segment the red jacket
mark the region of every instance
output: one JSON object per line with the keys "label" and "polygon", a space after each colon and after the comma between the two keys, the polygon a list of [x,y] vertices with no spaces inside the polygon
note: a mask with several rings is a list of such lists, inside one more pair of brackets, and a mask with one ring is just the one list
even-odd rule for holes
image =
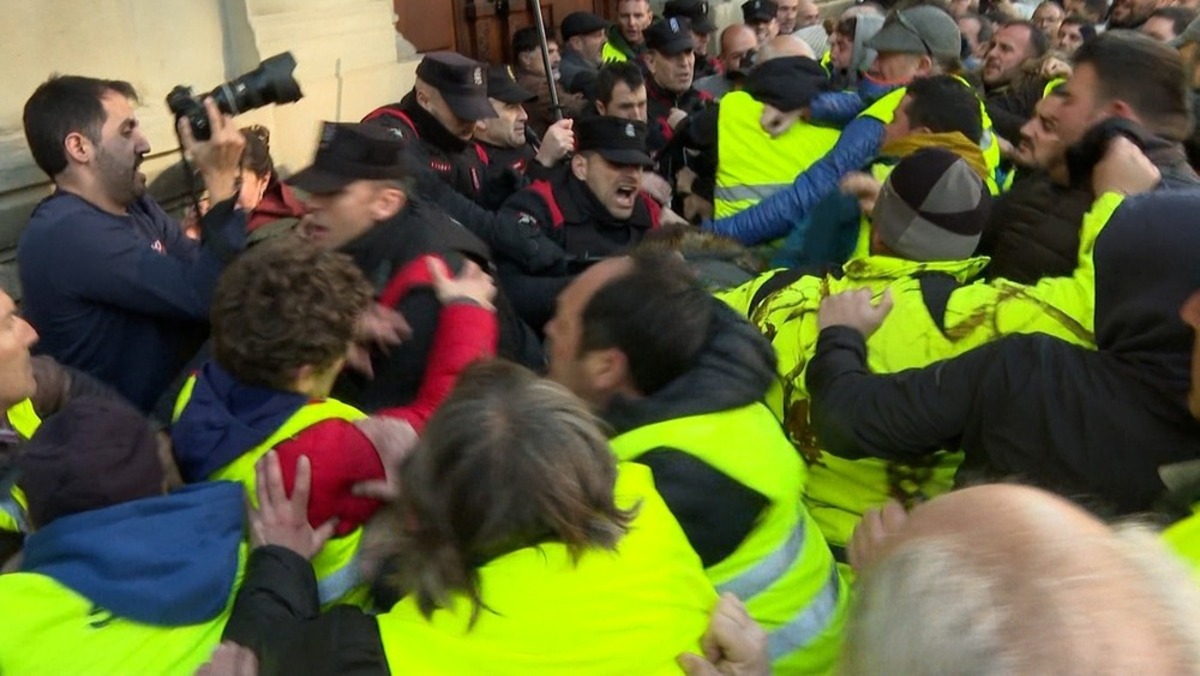
{"label": "red jacket", "polygon": [[[353,496],[350,489],[359,482],[384,479],[384,469],[372,444],[352,423],[342,420],[327,420],[306,429],[295,437],[276,447],[288,491],[292,489],[296,464],[301,456],[308,456],[312,469],[312,488],[308,512],[310,523],[316,528],[332,518],[338,518],[337,535],[346,534],[364,522],[381,506],[377,500]],[[377,415],[397,418],[409,422],[419,434],[428,419],[449,394],[462,370],[477,360],[494,356],[498,338],[497,320],[494,311],[466,303],[451,303],[441,311],[428,366],[416,399],[410,405],[378,411]],[[402,293],[413,286],[429,282],[426,261],[423,256],[401,270],[383,295]]]}

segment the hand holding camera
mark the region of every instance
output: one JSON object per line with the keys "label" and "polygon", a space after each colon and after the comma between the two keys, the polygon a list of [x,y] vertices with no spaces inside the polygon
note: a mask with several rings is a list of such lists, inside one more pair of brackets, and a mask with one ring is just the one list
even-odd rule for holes
{"label": "hand holding camera", "polygon": [[203,105],[206,112],[210,136],[207,140],[200,141],[195,138],[191,123],[187,117],[181,117],[176,121],[183,149],[193,160],[213,203],[221,202],[237,195],[239,189],[241,156],[245,142],[244,138],[230,116],[221,113],[213,99],[209,97],[204,100]]}

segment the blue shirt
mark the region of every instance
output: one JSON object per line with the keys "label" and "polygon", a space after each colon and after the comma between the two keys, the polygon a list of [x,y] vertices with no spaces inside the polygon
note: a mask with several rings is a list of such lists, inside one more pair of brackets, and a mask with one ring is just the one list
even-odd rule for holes
{"label": "blue shirt", "polygon": [[22,312],[41,335],[37,349],[110,385],[143,410],[149,410],[188,358],[182,340],[185,330],[207,321],[212,293],[224,264],[245,246],[245,215],[231,200],[215,205],[203,219],[204,244],[186,238],[178,225],[150,197],[141,197],[130,206],[126,215],[110,214],[74,194],[58,190],[36,207],[19,243],[18,264],[23,291]]}

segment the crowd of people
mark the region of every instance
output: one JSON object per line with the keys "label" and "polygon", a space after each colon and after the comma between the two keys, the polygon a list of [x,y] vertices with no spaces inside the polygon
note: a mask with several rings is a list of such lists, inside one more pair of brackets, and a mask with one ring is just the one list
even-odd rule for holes
{"label": "crowd of people", "polygon": [[512,64],[487,64],[450,51],[422,55],[411,91],[353,123],[323,122],[312,163],[289,177],[276,171],[265,127],[242,128],[206,99],[207,138],[181,117],[177,131],[205,194],[179,221],[147,194],[138,93],[127,81],[54,74],[27,98],[22,121],[32,158],[55,184],[25,225],[17,253],[21,288],[0,291],[0,673],[679,673],[697,674],[1200,673],[1200,253],[1200,133],[1192,113],[1200,39],[1195,3],[1158,0],[909,0],[886,6],[867,0],[826,17],[814,0],[747,0],[741,21],[718,32],[706,1],[616,0],[615,23],[585,11],[511,36]]}

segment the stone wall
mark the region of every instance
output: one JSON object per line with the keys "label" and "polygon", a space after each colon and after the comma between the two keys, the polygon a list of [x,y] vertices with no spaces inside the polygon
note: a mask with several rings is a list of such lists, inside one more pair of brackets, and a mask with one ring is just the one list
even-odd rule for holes
{"label": "stone wall", "polygon": [[295,104],[252,111],[238,118],[238,124],[260,123],[272,129],[272,152],[282,175],[303,166],[311,157],[320,120],[354,121],[380,104],[395,101],[411,87],[416,62],[410,46],[395,35],[392,0],[96,0],[82,4],[76,0],[41,0],[5,4],[6,17],[0,32],[0,61],[6,64],[0,108],[0,287],[16,291],[13,263],[17,238],[35,203],[51,191],[50,181],[33,163],[23,136],[21,117],[24,101],[53,72],[129,80],[143,99],[137,114],[153,148],[143,167],[151,181],[152,193],[169,207],[180,204],[183,191],[172,118],[163,101],[167,92],[178,83],[194,86],[199,93],[253,68],[264,58],[290,49],[298,61],[296,74],[306,98]]}

